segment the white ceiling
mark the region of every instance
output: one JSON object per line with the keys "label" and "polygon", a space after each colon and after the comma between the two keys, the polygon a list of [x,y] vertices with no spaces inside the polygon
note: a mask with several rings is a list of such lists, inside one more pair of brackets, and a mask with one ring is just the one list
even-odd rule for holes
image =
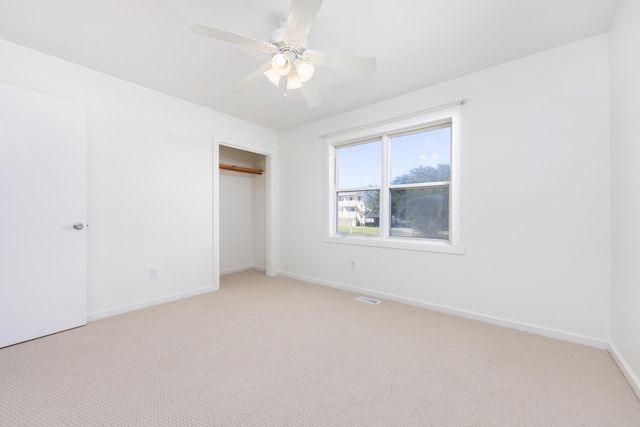
{"label": "white ceiling", "polygon": [[289,0],[0,0],[0,38],[32,48],[70,61],[276,130],[282,130],[406,93],[479,70],[607,31],[620,0],[324,0],[308,38],[311,49],[376,57],[379,69],[369,75],[318,67],[312,79],[325,101],[317,108],[308,108],[299,93],[293,90],[285,100],[282,88],[277,88],[265,79],[239,96],[229,91],[231,86],[268,60],[268,55],[260,51],[196,35],[191,32],[192,24],[201,23],[266,41],[278,22],[288,14]]}

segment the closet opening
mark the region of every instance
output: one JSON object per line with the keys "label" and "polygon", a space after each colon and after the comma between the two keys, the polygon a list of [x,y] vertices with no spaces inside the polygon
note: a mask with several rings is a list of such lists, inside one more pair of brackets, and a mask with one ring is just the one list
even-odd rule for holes
{"label": "closet opening", "polygon": [[275,257],[272,239],[274,232],[273,216],[274,195],[273,157],[272,153],[255,151],[241,147],[214,142],[214,276],[218,289],[220,276],[247,270],[257,270],[265,272],[269,276],[275,275]]}

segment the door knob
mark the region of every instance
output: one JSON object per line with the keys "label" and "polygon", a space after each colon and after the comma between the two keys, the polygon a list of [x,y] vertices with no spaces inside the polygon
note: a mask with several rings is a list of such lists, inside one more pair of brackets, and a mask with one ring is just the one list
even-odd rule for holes
{"label": "door knob", "polygon": [[84,227],[82,223],[78,222],[73,224],[73,228],[76,230],[82,230]]}

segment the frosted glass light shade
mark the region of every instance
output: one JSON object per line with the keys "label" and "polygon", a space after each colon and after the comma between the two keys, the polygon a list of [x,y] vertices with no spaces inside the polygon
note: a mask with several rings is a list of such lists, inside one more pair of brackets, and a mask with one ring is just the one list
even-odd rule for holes
{"label": "frosted glass light shade", "polygon": [[314,68],[313,64],[308,63],[302,60],[297,60],[294,66],[297,73],[300,79],[303,83],[308,81],[312,76],[314,72]]}
{"label": "frosted glass light shade", "polygon": [[279,53],[274,55],[273,56],[271,62],[273,71],[281,76],[285,76],[290,72],[291,68],[291,62],[288,57],[283,54]]}
{"label": "frosted glass light shade", "polygon": [[289,73],[287,77],[287,89],[295,89],[299,88],[303,86],[303,83],[297,73],[295,71],[290,73]]}
{"label": "frosted glass light shade", "polygon": [[281,76],[272,69],[274,68],[271,68],[264,72],[264,74],[270,82],[272,82],[275,86],[279,86],[279,81],[280,83]]}

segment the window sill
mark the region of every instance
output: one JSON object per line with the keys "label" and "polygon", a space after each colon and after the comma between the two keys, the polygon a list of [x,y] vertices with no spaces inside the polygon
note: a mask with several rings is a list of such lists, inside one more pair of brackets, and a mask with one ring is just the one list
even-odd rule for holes
{"label": "window sill", "polygon": [[464,246],[457,245],[453,245],[449,242],[433,240],[419,241],[408,241],[405,239],[372,237],[367,237],[348,235],[325,235],[323,241],[327,243],[331,243],[364,246],[394,249],[441,253],[463,255],[464,253]]}

